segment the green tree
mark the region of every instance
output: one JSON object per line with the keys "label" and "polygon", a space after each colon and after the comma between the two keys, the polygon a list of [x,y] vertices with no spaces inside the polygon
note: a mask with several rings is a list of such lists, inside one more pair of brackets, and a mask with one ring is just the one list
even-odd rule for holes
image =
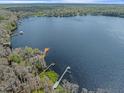
{"label": "green tree", "polygon": [[14,62],[19,64],[20,62],[21,64],[22,58],[19,54],[10,54],[9,57],[9,61]]}

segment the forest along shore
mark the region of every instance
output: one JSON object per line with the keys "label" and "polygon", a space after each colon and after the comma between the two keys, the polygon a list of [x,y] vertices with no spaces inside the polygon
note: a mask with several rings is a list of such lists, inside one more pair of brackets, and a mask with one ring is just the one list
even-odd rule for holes
{"label": "forest along shore", "polygon": [[75,93],[79,92],[78,91],[78,85],[69,83],[68,81],[64,80],[62,85],[59,85],[57,89],[55,90],[52,89],[53,85],[58,78],[58,74],[51,70],[49,70],[45,72],[43,71],[45,70],[47,66],[45,61],[44,58],[46,55],[38,49],[33,49],[29,47],[13,49],[11,45],[11,35],[15,32],[13,32],[17,27],[16,23],[18,20],[16,14],[12,13],[12,12],[1,9],[0,11],[1,15],[0,16],[0,92],[5,93],[72,93],[72,91]]}
{"label": "forest along shore", "polygon": [[[63,80],[61,85],[59,85],[57,89],[53,90],[52,87],[55,82],[59,77],[58,74],[51,70],[49,70],[45,72],[44,71],[47,66],[46,61],[45,63],[44,57],[46,57],[45,53],[40,51],[39,49],[33,49],[29,47],[12,49],[11,44],[11,35],[15,32],[13,32],[17,27],[16,23],[20,17],[19,14],[21,14],[22,10],[21,12],[13,12],[2,9],[0,9],[0,92],[5,93],[79,93],[79,86],[75,84],[68,82],[67,80]],[[101,89],[99,88],[95,90],[97,91],[90,91],[83,87],[80,93],[123,93],[121,92],[109,89]]]}
{"label": "forest along shore", "polygon": [[34,16],[38,16],[55,17],[64,17],[81,16],[92,15],[94,16],[99,15],[104,16],[117,17],[124,18],[124,5],[119,4],[115,5],[117,4],[110,5],[109,3],[109,5],[101,4],[100,5],[94,4],[43,4],[45,5],[41,4],[42,5],[36,4],[32,5],[28,4],[29,5],[20,5],[16,6],[16,8],[10,5],[10,6],[6,8],[7,10],[17,13],[17,16],[20,17],[28,17],[29,15]]}

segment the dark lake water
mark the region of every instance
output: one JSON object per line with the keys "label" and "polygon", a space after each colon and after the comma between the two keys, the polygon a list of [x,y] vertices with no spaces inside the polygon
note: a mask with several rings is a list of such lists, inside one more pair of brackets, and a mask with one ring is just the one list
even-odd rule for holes
{"label": "dark lake water", "polygon": [[103,88],[124,88],[124,19],[122,18],[111,17],[95,16],[84,16],[82,17],[67,17],[63,18],[47,17],[33,17],[24,19],[19,21],[17,31],[21,31],[20,30],[24,31],[24,35],[22,36],[15,37],[12,39],[12,43],[13,47],[20,47],[29,46],[34,48],[38,48],[42,50],[46,47],[50,47],[50,51],[46,60],[48,64],[52,62],[56,62],[55,70],[60,74],[61,74],[67,65],[71,66],[71,69],[72,73],[66,75],[69,80],[77,83],[83,87],[91,89],[98,88],[96,87]]}

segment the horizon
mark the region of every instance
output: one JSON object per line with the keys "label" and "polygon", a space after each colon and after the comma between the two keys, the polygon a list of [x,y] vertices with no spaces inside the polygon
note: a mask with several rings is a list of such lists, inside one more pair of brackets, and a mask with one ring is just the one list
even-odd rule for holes
{"label": "horizon", "polygon": [[68,4],[124,4],[124,0],[0,0],[0,4],[38,4],[36,3],[43,4],[65,4],[63,3]]}

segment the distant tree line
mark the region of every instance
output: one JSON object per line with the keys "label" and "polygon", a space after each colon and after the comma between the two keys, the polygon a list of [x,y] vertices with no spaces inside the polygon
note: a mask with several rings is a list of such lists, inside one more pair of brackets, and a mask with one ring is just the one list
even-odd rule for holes
{"label": "distant tree line", "polygon": [[124,5],[83,5],[79,4],[78,6],[78,4],[74,5],[75,4],[71,5],[65,5],[67,4],[63,5],[65,4],[55,5],[56,4],[52,5],[48,5],[34,6],[17,7],[13,7],[5,8],[11,11],[19,13],[19,12],[23,12],[23,14],[29,14],[29,13],[33,15],[43,16],[54,17],[64,17],[77,16],[92,15],[98,15],[109,16],[120,17],[124,17]]}

